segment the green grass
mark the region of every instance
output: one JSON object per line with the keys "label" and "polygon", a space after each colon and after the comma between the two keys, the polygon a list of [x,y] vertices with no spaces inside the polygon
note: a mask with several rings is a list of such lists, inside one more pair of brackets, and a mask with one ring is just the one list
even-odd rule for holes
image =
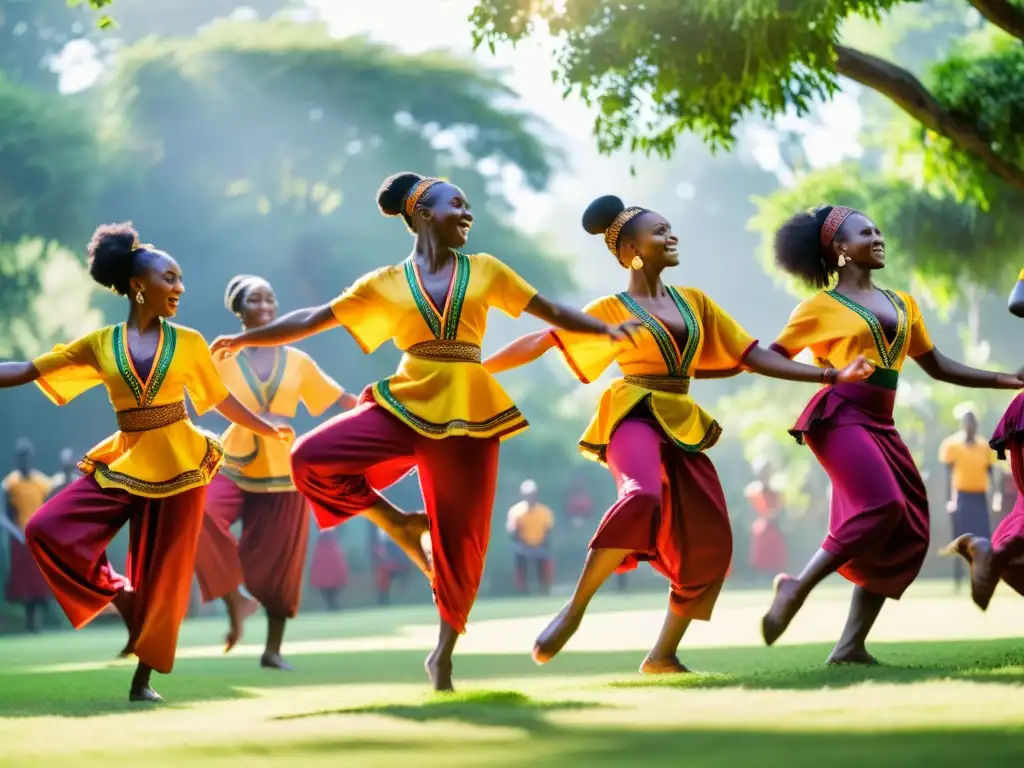
{"label": "green grass", "polygon": [[767,592],[726,592],[711,623],[695,625],[684,641],[682,659],[700,675],[650,679],[635,672],[664,615],[664,594],[600,597],[571,646],[550,665],[537,668],[528,655],[533,637],[560,605],[557,599],[489,601],[479,604],[456,657],[457,694],[439,697],[428,692],[421,664],[437,633],[430,606],[302,616],[289,627],[287,655],[300,671],[287,675],[258,669],[261,619],[251,619],[244,644],[227,657],[220,653],[223,620],[205,619],[186,623],[174,674],[154,681],[170,704],[156,708],[129,705],[124,699],[132,664],[110,660],[123,643],[123,631],[115,626],[0,639],[0,764],[99,766],[128,760],[150,766],[378,765],[461,766],[666,764],[692,766],[894,766],[1019,766],[1024,744],[1024,601],[1000,593],[986,615],[943,585],[923,585],[882,613],[872,650],[887,664],[874,669],[826,669],[822,663],[842,626],[848,590],[829,587],[815,594],[780,646],[768,650],[758,643],[758,619],[769,597]]}

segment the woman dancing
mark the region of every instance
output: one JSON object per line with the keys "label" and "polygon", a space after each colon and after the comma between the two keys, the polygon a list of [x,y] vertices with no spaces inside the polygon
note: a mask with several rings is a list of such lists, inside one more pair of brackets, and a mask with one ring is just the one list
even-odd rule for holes
{"label": "woman dancing", "polygon": [[[972,598],[979,608],[986,610],[1000,579],[1020,594],[1024,596],[1024,393],[1020,393],[1011,403],[993,434],[990,444],[1002,461],[1009,452],[1013,478],[1018,491],[1016,503],[1010,512],[998,525],[991,540],[969,533],[958,537],[942,553],[948,555],[959,555],[970,563]],[[1024,269],[1010,296],[1008,309],[1017,317],[1024,317]]]}
{"label": "woman dancing", "polygon": [[[237,425],[231,425],[221,437],[225,453],[225,467],[209,487],[203,528],[196,556],[196,572],[204,601],[224,599],[230,622],[225,651],[231,650],[242,637],[244,619],[255,609],[254,602],[243,597],[238,588],[244,583],[249,593],[266,609],[268,626],[265,648],[260,663],[263,668],[292,670],[280,653],[286,622],[297,614],[301,597],[309,533],[309,514],[305,498],[297,492],[291,478],[288,447],[276,441],[269,441]],[[227,389],[247,407],[272,422],[283,423],[295,417],[300,402],[315,417],[335,404],[347,410],[356,404],[356,399],[325,374],[308,355],[292,347],[247,350],[236,357],[216,361],[217,370]],[[258,276],[244,275],[233,278],[226,287],[225,308],[240,319],[243,329],[259,328],[278,318],[278,303],[271,284]],[[240,542],[229,530],[239,518],[243,522]]]}
{"label": "woman dancing", "polygon": [[[117,417],[119,431],[89,451],[78,466],[85,474],[46,502],[25,528],[28,546],[73,626],[81,629],[112,602],[124,618],[129,632],[129,650],[140,660],[130,686],[129,701],[161,701],[150,683],[151,672],[169,673],[173,665],[179,628],[188,608],[195,553],[202,524],[205,489],[224,459],[221,444],[190,423],[184,401],[186,389],[199,415],[215,407],[225,418],[264,437],[290,443],[295,434],[289,426],[275,427],[252,413],[228,393],[217,374],[206,342],[198,331],[166,322],[176,314],[184,288],[180,266],[167,253],[139,243],[136,231],[128,223],[99,226],[89,245],[89,270],[95,281],[130,300],[127,322],[97,330],[32,361],[0,363],[0,388],[35,382],[54,404],[63,405],[95,386],[104,384]],[[128,577],[115,573],[104,550],[123,525],[130,524]]]}
{"label": "woman dancing", "polygon": [[539,664],[550,661],[576,631],[595,592],[614,572],[628,570],[645,560],[670,581],[669,606],[660,636],[639,669],[648,674],[688,672],[677,656],[678,645],[692,620],[709,620],[732,559],[732,536],[724,495],[715,468],[704,452],[716,443],[722,431],[716,421],[695,403],[689,392],[691,376],[716,377],[736,372],[741,365],[770,377],[809,382],[854,381],[867,377],[873,369],[864,359],[851,360],[843,370],[824,370],[794,362],[760,347],[744,329],[699,289],[664,285],[662,272],[679,264],[678,240],[665,216],[640,207],[625,207],[619,197],[605,196],[594,200],[583,215],[583,227],[592,234],[603,234],[606,247],[629,274],[627,291],[595,300],[585,311],[606,323],[619,323],[635,317],[644,328],[635,347],[546,329],[519,339],[487,360],[485,366],[493,373],[528,363],[556,345],[581,383],[593,382],[615,361],[625,375],[606,388],[596,413],[579,443],[582,454],[607,466],[617,483],[618,499],[601,520],[571,600],[539,636],[532,655]]}
{"label": "woman dancing", "polygon": [[[377,515],[394,509],[378,492],[417,466],[431,534],[433,588],[441,622],[438,643],[425,662],[428,674],[436,690],[451,690],[452,654],[458,635],[463,632],[481,580],[492,515],[500,441],[525,429],[528,423],[506,393],[479,363],[488,310],[494,306],[514,318],[526,311],[561,328],[621,339],[628,337],[628,327],[608,324],[547,300],[502,262],[488,254],[462,255],[473,219],[465,193],[449,182],[403,172],[387,179],[378,193],[379,208],[387,216],[401,216],[416,239],[412,254],[403,262],[365,275],[328,305],[295,311],[268,325],[215,341],[214,352],[285,344],[342,325],[368,354],[390,339],[405,352],[396,374],[367,388],[358,407],[323,424],[296,443],[291,453],[295,486],[310,500],[321,529],[334,526],[358,514]],[[418,544],[406,549],[426,571],[426,554]]]}
{"label": "woman dancing", "polygon": [[808,445],[832,481],[833,489],[828,537],[797,577],[781,574],[776,578],[774,599],[761,624],[765,643],[771,645],[781,636],[815,586],[828,575],[837,571],[855,586],[846,627],[826,662],[830,664],[876,664],[866,648],[866,639],[886,599],[899,599],[920,571],[929,543],[929,514],[925,487],[910,453],[893,424],[893,410],[899,373],[909,356],[933,379],[967,387],[1017,389],[1023,384],[1016,375],[976,370],[949,359],[933,346],[917,302],[906,292],[878,289],[872,274],[885,266],[885,241],[877,225],[864,214],[846,207],[827,206],[793,216],[775,235],[776,263],[781,269],[822,291],[798,305],[773,347],[790,358],[809,347],[820,366],[840,365],[860,354],[877,364],[876,372],[864,383],[839,383],[824,388],[811,399],[791,432],[798,441]]}

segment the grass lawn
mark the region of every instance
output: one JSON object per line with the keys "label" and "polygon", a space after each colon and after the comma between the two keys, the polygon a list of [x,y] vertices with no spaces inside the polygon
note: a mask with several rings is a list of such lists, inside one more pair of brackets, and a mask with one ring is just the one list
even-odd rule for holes
{"label": "grass lawn", "polygon": [[757,620],[770,597],[767,592],[726,592],[712,622],[692,627],[680,658],[702,674],[652,681],[635,673],[664,616],[665,594],[601,596],[568,649],[547,667],[535,667],[528,654],[534,636],[562,603],[556,598],[480,602],[456,656],[457,694],[439,697],[428,692],[421,664],[437,633],[431,606],[302,616],[291,625],[285,654],[300,670],[292,675],[258,669],[263,621],[252,618],[244,644],[227,657],[219,651],[224,622],[207,618],[186,623],[174,675],[153,678],[169,705],[143,708],[125,701],[131,663],[110,661],[124,642],[123,630],[111,626],[32,637],[0,638],[0,765],[51,766],[62,760],[78,768],[128,761],[148,766],[377,766],[549,765],[824,766],[1018,766],[1024,758],[1024,601],[1002,589],[985,615],[944,584],[917,586],[901,603],[886,606],[871,649],[888,665],[873,669],[825,669],[822,663],[843,622],[849,590],[835,584],[816,592],[778,648],[760,646]]}

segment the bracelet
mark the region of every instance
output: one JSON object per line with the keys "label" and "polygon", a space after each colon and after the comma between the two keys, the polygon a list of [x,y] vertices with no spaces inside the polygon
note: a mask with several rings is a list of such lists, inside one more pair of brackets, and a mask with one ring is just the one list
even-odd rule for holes
{"label": "bracelet", "polygon": [[837,369],[829,367],[823,370],[820,377],[821,383],[827,385],[833,385],[837,382],[839,373]]}

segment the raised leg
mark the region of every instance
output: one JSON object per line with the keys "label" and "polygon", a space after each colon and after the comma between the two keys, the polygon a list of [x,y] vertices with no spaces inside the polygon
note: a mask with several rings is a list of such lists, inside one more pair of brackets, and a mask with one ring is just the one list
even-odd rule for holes
{"label": "raised leg", "polygon": [[591,544],[585,564],[569,602],[539,635],[534,646],[533,657],[538,664],[547,663],[562,649],[578,628],[591,599],[603,583],[630,557],[638,553],[648,557],[655,556],[662,501],[661,435],[655,428],[644,421],[627,419],[615,430],[607,451],[608,465],[614,476],[618,490],[618,499],[605,515]]}
{"label": "raised leg", "polygon": [[429,558],[422,545],[422,535],[428,530],[427,518],[422,515],[406,515],[377,492],[403,477],[413,467],[417,433],[374,403],[365,403],[326,422],[295,442],[291,453],[292,475],[297,488],[309,501],[321,529],[329,529],[360,513],[391,536],[422,572],[430,576],[431,568]]}

